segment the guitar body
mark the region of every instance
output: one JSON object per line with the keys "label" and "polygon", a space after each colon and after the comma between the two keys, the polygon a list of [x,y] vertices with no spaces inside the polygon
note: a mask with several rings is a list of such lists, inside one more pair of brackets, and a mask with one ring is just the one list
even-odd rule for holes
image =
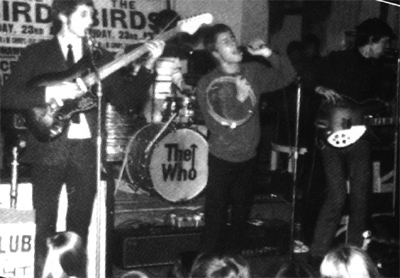
{"label": "guitar body", "polygon": [[36,107],[29,109],[27,109],[24,113],[26,127],[29,129],[32,134],[38,141],[45,142],[51,141],[60,135],[64,129],[67,123],[62,122],[58,122],[55,117],[56,111],[50,107],[52,105],[48,105],[45,107]]}
{"label": "guitar body", "polygon": [[[24,114],[27,127],[38,141],[44,142],[48,142],[55,139],[61,135],[65,130],[71,117],[76,113],[87,111],[93,108],[97,105],[95,97],[93,96],[91,92],[85,92],[80,97],[65,100],[63,106],[60,106],[54,101],[47,103],[45,107],[35,107],[26,110]],[[42,87],[60,84],[63,82],[72,82],[76,79],[81,77],[83,73],[88,72],[87,59],[83,58],[72,67],[63,72],[49,73],[37,76],[28,82],[28,86],[35,86]]]}
{"label": "guitar body", "polygon": [[365,125],[363,110],[361,106],[357,106],[352,104],[342,103],[335,105],[331,103],[325,103],[321,105],[320,110],[318,115],[318,119],[316,123],[318,127],[322,127],[325,128],[327,133],[332,133],[346,129],[348,129],[355,125]]}
{"label": "guitar body", "polygon": [[58,106],[55,102],[46,104],[46,107],[36,107],[26,110],[24,115],[26,120],[26,126],[37,140],[43,142],[48,142],[55,139],[61,135],[66,129],[72,116],[76,113],[89,111],[97,106],[96,99],[91,92],[87,92],[82,96],[78,98],[65,100],[63,106]]}
{"label": "guitar body", "polygon": [[336,104],[324,102],[321,106],[315,123],[318,129],[318,135],[322,140],[328,142],[332,147],[342,148],[350,146],[361,138],[367,130],[366,126],[368,123],[366,116],[368,111],[372,111],[382,107],[382,101],[378,100],[370,100],[360,103],[344,96],[343,100],[339,101]]}

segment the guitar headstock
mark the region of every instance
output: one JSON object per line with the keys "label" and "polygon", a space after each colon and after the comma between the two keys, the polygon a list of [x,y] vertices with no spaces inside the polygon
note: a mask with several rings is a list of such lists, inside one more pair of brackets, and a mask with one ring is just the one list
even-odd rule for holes
{"label": "guitar headstock", "polygon": [[205,24],[207,25],[212,23],[213,21],[213,16],[209,13],[206,13],[191,17],[190,17],[186,19],[182,20],[177,23],[177,29],[178,29],[182,32],[183,32],[187,33],[191,35],[195,33],[200,27],[201,25]]}

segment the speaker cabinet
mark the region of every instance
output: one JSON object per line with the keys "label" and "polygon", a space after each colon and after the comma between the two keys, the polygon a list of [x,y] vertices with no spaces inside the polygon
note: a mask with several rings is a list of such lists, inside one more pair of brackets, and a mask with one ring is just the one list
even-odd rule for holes
{"label": "speaker cabinet", "polygon": [[[198,251],[201,233],[201,228],[186,227],[184,228],[177,228],[165,226],[146,226],[143,228],[135,228],[119,229],[114,230],[114,253],[115,265],[123,269],[173,264],[182,252]],[[258,225],[249,224],[246,230],[246,234],[244,239],[244,246],[243,255],[247,257],[262,255],[276,255],[281,254],[288,250],[289,246],[290,228],[287,222],[275,219],[271,220],[265,220],[262,224]]]}
{"label": "speaker cabinet", "polygon": [[114,231],[114,243],[115,248],[114,252],[115,264],[122,269],[134,268],[147,266],[166,265],[174,263],[177,260],[180,253],[190,251],[197,251],[200,241],[201,229],[189,228],[183,228],[179,229],[170,227],[150,227],[152,228],[117,230]]}

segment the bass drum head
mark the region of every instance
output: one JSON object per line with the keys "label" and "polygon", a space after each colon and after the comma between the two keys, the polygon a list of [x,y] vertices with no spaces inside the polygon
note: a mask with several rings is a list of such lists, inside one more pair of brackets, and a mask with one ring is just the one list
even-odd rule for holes
{"label": "bass drum head", "polygon": [[208,177],[208,145],[204,137],[196,131],[186,128],[167,128],[163,130],[164,125],[158,124],[152,124],[144,127],[135,134],[130,143],[129,154],[129,160],[127,166],[128,174],[137,186],[151,193],[156,193],[166,200],[172,202],[180,202],[192,199],[202,192],[207,183]]}

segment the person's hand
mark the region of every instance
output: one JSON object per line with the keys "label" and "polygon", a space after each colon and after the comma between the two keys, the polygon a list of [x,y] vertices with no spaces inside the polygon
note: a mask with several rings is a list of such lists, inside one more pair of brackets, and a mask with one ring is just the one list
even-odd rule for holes
{"label": "person's hand", "polygon": [[322,86],[318,86],[315,90],[316,92],[324,97],[327,102],[332,102],[334,105],[338,100],[342,100],[342,96],[332,89],[329,89]]}
{"label": "person's hand", "polygon": [[56,101],[57,105],[62,106],[65,99],[74,99],[78,97],[83,95],[85,91],[83,87],[77,83],[69,82],[63,82],[56,85],[47,86],[45,94],[46,94],[46,102],[50,102],[50,100]]}
{"label": "person's hand", "polygon": [[153,71],[154,65],[157,60],[162,54],[164,50],[165,46],[165,42],[160,40],[153,40],[145,43],[145,46],[149,51],[150,56],[147,61],[145,65],[146,68]]}
{"label": "person's hand", "polygon": [[272,49],[268,48],[266,43],[261,39],[256,39],[252,41],[247,45],[247,50],[251,55],[258,56],[262,56],[266,58],[270,57],[272,53]]}
{"label": "person's hand", "polygon": [[221,123],[222,126],[229,127],[231,129],[235,129],[237,126],[238,125],[234,122],[230,123],[223,121]]}

